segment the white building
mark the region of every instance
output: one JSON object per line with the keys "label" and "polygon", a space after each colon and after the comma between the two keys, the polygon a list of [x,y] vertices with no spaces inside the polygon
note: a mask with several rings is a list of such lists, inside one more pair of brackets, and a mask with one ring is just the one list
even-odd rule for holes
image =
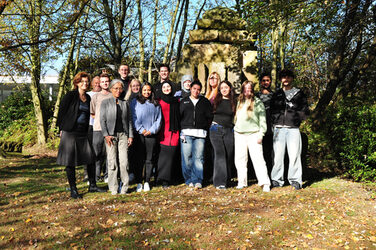
{"label": "white building", "polygon": [[[29,76],[4,76],[0,75],[0,102],[4,101],[11,93],[15,91],[20,87],[24,86],[25,84],[29,85],[31,82],[31,77]],[[57,75],[48,75],[44,76],[41,76],[40,82],[41,84],[42,90],[43,90],[47,92],[50,100],[52,100],[52,96],[54,95],[54,89],[55,91],[58,87],[58,83],[59,84]]]}

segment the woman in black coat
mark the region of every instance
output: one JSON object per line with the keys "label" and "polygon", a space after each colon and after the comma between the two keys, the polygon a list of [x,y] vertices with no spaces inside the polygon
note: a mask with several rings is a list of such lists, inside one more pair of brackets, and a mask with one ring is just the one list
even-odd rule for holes
{"label": "woman in black coat", "polygon": [[83,197],[78,192],[76,187],[75,166],[83,165],[87,165],[90,185],[89,188],[89,192],[103,192],[106,191],[96,186],[94,165],[95,157],[93,150],[88,138],[88,131],[90,115],[90,96],[85,92],[89,90],[90,78],[88,74],[84,72],[79,72],[74,78],[73,82],[75,87],[75,89],[67,93],[62,99],[58,115],[57,124],[59,126],[61,139],[60,142],[57,159],[57,164],[66,166],[66,171],[71,193],[71,197],[75,199]]}

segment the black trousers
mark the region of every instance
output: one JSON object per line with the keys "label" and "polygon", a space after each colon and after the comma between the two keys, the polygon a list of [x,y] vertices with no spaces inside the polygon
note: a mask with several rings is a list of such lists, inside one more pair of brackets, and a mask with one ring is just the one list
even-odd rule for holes
{"label": "black trousers", "polygon": [[168,146],[160,144],[160,151],[158,161],[157,177],[157,181],[165,181],[169,183],[171,183],[171,179],[172,171],[175,161],[175,155],[177,151],[178,146]]}
{"label": "black trousers", "polygon": [[101,175],[102,170],[105,178],[108,176],[107,166],[106,153],[105,144],[105,140],[102,131],[93,131],[93,147],[95,154],[96,158],[95,163],[95,169],[96,181],[98,181],[101,176]]}
{"label": "black trousers", "polygon": [[228,182],[231,177],[231,170],[234,164],[234,133],[232,128],[226,128],[221,126],[217,124],[213,124],[210,129],[210,140],[213,148],[214,154],[214,160],[213,183],[215,187],[222,185],[227,186]]}
{"label": "black trousers", "polygon": [[[155,169],[158,155],[158,139],[156,135],[148,136],[146,137],[139,134],[134,135],[136,149],[135,153],[138,159],[135,168],[135,173],[136,183],[142,183],[142,179],[146,182],[150,182],[151,177],[154,169]],[[143,178],[144,165],[145,167],[145,174]]]}
{"label": "black trousers", "polygon": [[271,133],[269,134],[265,134],[263,138],[262,144],[263,148],[263,153],[264,159],[266,163],[268,171],[268,175],[270,176],[273,166],[274,153],[273,148],[273,134]]}

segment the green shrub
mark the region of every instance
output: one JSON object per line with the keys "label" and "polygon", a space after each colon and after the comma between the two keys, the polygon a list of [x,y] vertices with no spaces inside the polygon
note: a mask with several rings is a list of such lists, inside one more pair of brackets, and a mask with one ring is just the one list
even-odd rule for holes
{"label": "green shrub", "polygon": [[374,100],[367,100],[352,97],[341,101],[335,106],[329,107],[324,118],[325,121],[319,131],[313,132],[308,124],[304,129],[308,131],[310,159],[311,164],[328,167],[332,170],[341,170],[346,176],[358,181],[376,181],[376,105]]}

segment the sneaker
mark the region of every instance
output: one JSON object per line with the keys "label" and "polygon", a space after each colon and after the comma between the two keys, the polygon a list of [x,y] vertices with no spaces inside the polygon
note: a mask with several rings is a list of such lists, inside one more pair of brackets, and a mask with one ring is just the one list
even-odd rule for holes
{"label": "sneaker", "polygon": [[194,184],[193,183],[189,183],[188,186],[189,187],[194,187]]}
{"label": "sneaker", "polygon": [[111,191],[111,195],[117,195],[119,193],[116,191]]}
{"label": "sneaker", "polygon": [[141,192],[143,188],[143,186],[140,182],[139,184],[138,182],[136,190],[137,192]]}
{"label": "sneaker", "polygon": [[302,187],[298,182],[294,181],[293,182],[292,180],[291,185],[295,190],[300,190]]}
{"label": "sneaker", "polygon": [[272,186],[273,188],[277,187],[281,187],[279,183],[280,182],[278,182],[274,180],[272,180]]}
{"label": "sneaker", "polygon": [[263,192],[270,192],[270,185],[263,185]]}
{"label": "sneaker", "polygon": [[200,183],[196,183],[194,186],[195,188],[200,189],[202,188],[202,184]]}
{"label": "sneaker", "polygon": [[146,192],[150,191],[150,186],[148,182],[145,182],[144,185],[143,191]]}
{"label": "sneaker", "polygon": [[219,185],[221,186],[217,186],[216,189],[222,190],[226,189],[226,186],[224,185]]}
{"label": "sneaker", "polygon": [[108,183],[108,178],[104,178],[104,182],[107,183]]}
{"label": "sneaker", "polygon": [[242,189],[246,187],[247,186],[241,185],[239,185],[235,188],[238,189]]}

